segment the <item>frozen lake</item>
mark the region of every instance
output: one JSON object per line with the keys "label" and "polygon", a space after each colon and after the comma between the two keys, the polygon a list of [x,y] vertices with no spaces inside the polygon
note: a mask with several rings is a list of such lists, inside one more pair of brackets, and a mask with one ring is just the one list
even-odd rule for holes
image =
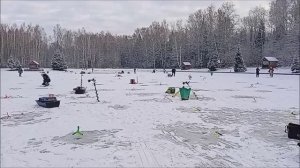
{"label": "frozen lake", "polygon": [[[33,72],[25,71],[20,78],[17,73],[1,68],[1,167],[140,167],[246,167],[299,167],[299,148],[296,140],[289,139],[284,131],[288,123],[299,123],[299,75],[276,75],[272,78],[266,74],[261,74],[259,78],[252,74],[213,73],[183,72],[177,72],[175,77],[169,77],[163,72],[152,73],[148,70],[137,70],[137,74],[133,74],[133,70],[125,70],[121,77],[116,77],[116,72],[121,70],[103,69],[97,69],[92,73],[83,75],[83,86],[87,88],[87,94],[75,95],[72,89],[80,85],[80,70],[70,69],[66,72],[48,70],[51,82],[49,87],[41,87],[42,79],[40,72]],[[177,87],[176,92],[184,81],[189,81],[192,89],[196,96],[192,95],[190,100],[182,101],[179,96],[173,96],[165,93],[168,87]],[[35,100],[53,93],[61,102],[58,108],[46,109],[37,105]],[[96,100],[93,84],[86,80],[96,78],[100,102]],[[84,136],[77,137],[71,134],[76,130],[78,125]],[[276,69],[275,72],[290,72],[290,69]],[[130,79],[138,80],[139,84],[129,84]],[[254,68],[250,68],[247,72],[255,72]],[[190,81],[187,75],[193,76]],[[204,72],[208,70],[199,70]]]}

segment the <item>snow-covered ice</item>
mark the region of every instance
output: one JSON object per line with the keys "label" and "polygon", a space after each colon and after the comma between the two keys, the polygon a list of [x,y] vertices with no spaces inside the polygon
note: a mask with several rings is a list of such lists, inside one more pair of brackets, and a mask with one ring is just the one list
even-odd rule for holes
{"label": "snow-covered ice", "polygon": [[[225,167],[299,167],[299,149],[297,140],[288,139],[285,127],[288,123],[299,123],[299,75],[276,75],[272,78],[262,73],[258,79],[254,74],[213,73],[185,72],[177,72],[175,77],[168,77],[163,72],[151,73],[151,70],[137,70],[137,74],[133,74],[133,70],[126,70],[122,77],[117,77],[115,73],[122,70],[108,69],[97,69],[92,73],[83,75],[83,86],[87,87],[87,93],[80,95],[73,94],[73,88],[80,85],[80,70],[71,69],[66,72],[49,70],[51,82],[49,87],[41,87],[42,79],[40,72],[33,72],[25,71],[22,78],[15,72],[1,69],[1,167],[140,167]],[[182,101],[178,96],[174,97],[165,93],[168,87],[176,87],[177,91],[184,81],[189,81],[188,75],[192,76],[190,85],[197,97],[192,95],[190,100]],[[48,109],[38,106],[35,101],[39,98],[53,93],[61,102],[60,107]],[[92,82],[86,80],[96,78],[100,102],[97,102]],[[84,136],[80,137],[71,134],[76,130],[78,125]],[[289,69],[282,68],[274,71],[291,73]],[[129,84],[130,79],[138,80],[138,84]],[[255,68],[249,68],[247,72],[255,72]],[[222,71],[230,72],[229,68]],[[205,72],[206,70],[191,70]]]}

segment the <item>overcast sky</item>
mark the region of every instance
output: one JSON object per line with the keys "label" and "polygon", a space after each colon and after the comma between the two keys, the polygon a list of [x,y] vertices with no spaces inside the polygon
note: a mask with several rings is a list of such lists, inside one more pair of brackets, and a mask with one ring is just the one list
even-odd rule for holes
{"label": "overcast sky", "polygon": [[[40,25],[45,29],[47,33],[51,33],[54,25],[59,24],[64,28],[75,30],[77,30],[83,27],[89,32],[109,31],[114,34],[124,34],[131,35],[136,28],[149,26],[153,21],[157,21],[161,22],[164,18],[169,23],[179,19],[186,20],[188,16],[199,9],[206,9],[211,3],[218,8],[224,1],[195,1],[144,1],[83,1],[85,0],[77,1],[57,1],[19,1],[1,0],[1,23],[12,24],[14,23],[19,24],[24,22],[27,24],[31,23]],[[262,6],[268,9],[269,7],[270,0],[266,0],[262,1],[258,0],[247,1],[243,0],[235,0],[237,1],[232,1],[235,5],[236,12],[242,17],[248,15],[248,11],[256,6]]]}

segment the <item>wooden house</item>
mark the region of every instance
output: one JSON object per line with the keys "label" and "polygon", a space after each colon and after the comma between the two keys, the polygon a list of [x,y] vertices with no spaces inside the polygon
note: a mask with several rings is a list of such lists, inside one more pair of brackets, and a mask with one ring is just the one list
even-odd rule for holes
{"label": "wooden house", "polygon": [[262,61],[262,68],[267,68],[271,67],[276,68],[278,65],[278,59],[274,57],[264,57]]}
{"label": "wooden house", "polygon": [[181,70],[182,68],[182,70],[186,70],[191,69],[191,63],[189,62],[182,62]]}
{"label": "wooden house", "polygon": [[29,64],[29,70],[38,70],[40,67],[39,63],[33,60],[33,62],[32,60]]}

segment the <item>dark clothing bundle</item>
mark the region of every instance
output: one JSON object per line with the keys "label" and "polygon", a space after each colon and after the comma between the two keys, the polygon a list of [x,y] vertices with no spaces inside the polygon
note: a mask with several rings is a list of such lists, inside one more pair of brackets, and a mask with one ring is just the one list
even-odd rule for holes
{"label": "dark clothing bundle", "polygon": [[286,127],[286,128],[285,132],[288,133],[288,138],[292,139],[296,139],[300,140],[300,125],[292,123],[289,123]]}

